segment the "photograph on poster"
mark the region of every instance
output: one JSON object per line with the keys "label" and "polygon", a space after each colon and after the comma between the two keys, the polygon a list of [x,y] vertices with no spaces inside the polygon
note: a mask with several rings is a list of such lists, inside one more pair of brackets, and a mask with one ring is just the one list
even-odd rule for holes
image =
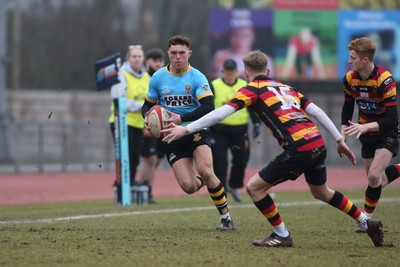
{"label": "photograph on poster", "polygon": [[290,77],[295,77],[298,79],[312,79],[316,74],[319,79],[324,79],[326,76],[326,71],[321,59],[321,55],[319,41],[318,37],[313,34],[310,28],[305,27],[300,29],[300,31],[289,39],[286,57],[281,74],[282,79],[288,79],[290,75]]}
{"label": "photograph on poster", "polygon": [[337,12],[333,10],[304,11],[292,10],[276,10],[274,13],[274,21],[273,25],[275,56],[275,72],[277,77],[284,80],[331,80],[336,79],[337,64],[336,45]]}
{"label": "photograph on poster", "polygon": [[273,0],[208,0],[208,6],[212,8],[216,8],[216,7],[228,9],[237,8],[245,8],[254,9],[267,8],[271,8],[272,6]]}
{"label": "photograph on poster", "polygon": [[209,30],[211,43],[210,48],[210,54],[209,78],[221,77],[221,73],[223,62],[227,59],[233,59],[237,64],[239,75],[244,78],[244,65],[241,59],[244,55],[252,50],[258,49],[269,55],[269,63],[271,78],[274,74],[274,62],[272,54],[273,48],[271,22],[272,24],[272,11],[268,9],[259,9],[255,10],[247,9],[234,9],[230,10],[218,9],[211,9],[210,13]]}

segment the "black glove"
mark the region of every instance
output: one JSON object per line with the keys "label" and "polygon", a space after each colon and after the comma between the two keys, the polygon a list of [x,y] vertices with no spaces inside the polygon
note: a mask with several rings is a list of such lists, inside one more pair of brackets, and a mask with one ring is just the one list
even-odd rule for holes
{"label": "black glove", "polygon": [[260,133],[260,129],[261,123],[254,123],[253,128],[253,137],[254,139],[258,137]]}

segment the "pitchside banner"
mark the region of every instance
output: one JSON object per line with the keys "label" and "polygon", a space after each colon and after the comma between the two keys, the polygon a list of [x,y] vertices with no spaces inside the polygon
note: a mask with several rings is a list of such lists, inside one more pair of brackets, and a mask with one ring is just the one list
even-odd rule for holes
{"label": "pitchside banner", "polygon": [[338,44],[338,74],[337,78],[341,80],[349,69],[348,61],[349,57],[349,53],[347,47],[349,43],[352,39],[365,36],[372,38],[377,45],[377,51],[375,57],[375,63],[384,67],[391,72],[395,79],[400,79],[400,10],[341,10],[339,13],[338,25],[339,29]]}

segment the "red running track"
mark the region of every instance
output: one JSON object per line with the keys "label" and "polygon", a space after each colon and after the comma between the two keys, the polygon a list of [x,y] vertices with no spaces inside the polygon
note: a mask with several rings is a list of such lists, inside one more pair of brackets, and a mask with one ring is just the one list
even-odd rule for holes
{"label": "red running track", "polygon": [[[22,204],[28,204],[58,202],[90,200],[113,200],[113,189],[112,185],[115,177],[113,172],[92,172],[90,173],[54,173],[32,174],[4,174],[0,175],[0,206]],[[365,188],[367,183],[365,174],[363,169],[352,168],[346,169],[336,169],[330,168],[328,171],[328,185],[334,189],[353,188]],[[171,170],[161,170],[157,172],[153,188],[153,194],[156,196],[177,196],[186,195],[179,187]],[[274,187],[273,191],[277,192],[282,191],[294,191],[309,190],[303,176],[294,181],[289,181]],[[246,173],[246,181],[259,170],[253,168],[249,168]],[[207,190],[204,188],[195,194],[207,194]],[[392,183],[400,186],[400,178]],[[139,172],[136,177],[141,177]]]}

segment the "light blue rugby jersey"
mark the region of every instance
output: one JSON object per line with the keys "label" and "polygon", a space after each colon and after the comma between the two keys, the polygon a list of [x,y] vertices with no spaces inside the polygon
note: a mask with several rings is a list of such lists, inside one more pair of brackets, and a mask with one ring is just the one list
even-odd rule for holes
{"label": "light blue rugby jersey", "polygon": [[[150,103],[157,103],[172,112],[182,115],[193,111],[200,106],[199,100],[207,96],[213,95],[208,82],[204,74],[203,74],[195,68],[189,65],[188,69],[185,73],[177,75],[170,72],[167,68],[169,66],[159,69],[151,78],[149,88],[146,98]],[[189,122],[185,122],[186,125]]]}

